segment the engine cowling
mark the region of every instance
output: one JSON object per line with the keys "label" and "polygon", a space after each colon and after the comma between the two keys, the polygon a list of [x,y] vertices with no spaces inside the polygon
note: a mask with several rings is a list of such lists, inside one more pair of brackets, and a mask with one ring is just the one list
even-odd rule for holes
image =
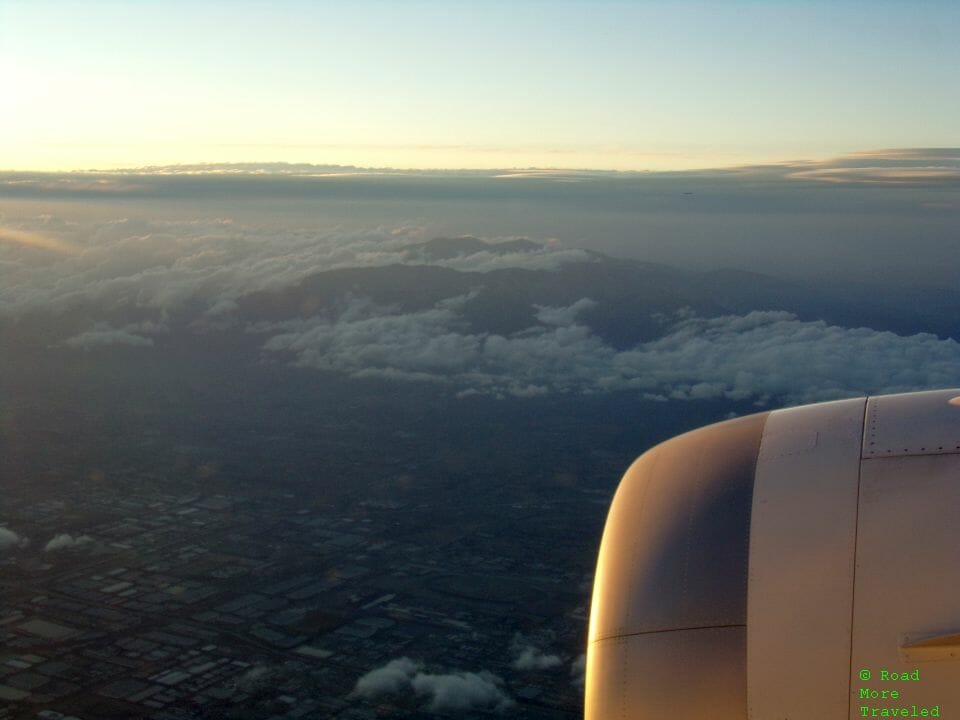
{"label": "engine cowling", "polygon": [[895,708],[933,717],[960,713],[960,399],[960,389],[854,399],[786,409],[726,421],[685,434],[652,448],[631,465],[618,487],[608,515],[597,563],[588,640],[585,712],[586,720],[669,718],[673,720],[813,719],[824,720],[884,716],[880,711]]}

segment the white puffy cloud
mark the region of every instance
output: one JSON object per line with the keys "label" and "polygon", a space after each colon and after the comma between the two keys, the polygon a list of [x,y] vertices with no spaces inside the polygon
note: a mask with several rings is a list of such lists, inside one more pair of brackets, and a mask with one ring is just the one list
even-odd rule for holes
{"label": "white puffy cloud", "polygon": [[0,551],[4,551],[9,549],[26,547],[29,543],[28,539],[5,527],[0,526]]}
{"label": "white puffy cloud", "polygon": [[569,308],[541,308],[539,313],[558,325],[534,327],[508,338],[495,334],[466,332],[459,312],[469,295],[445,300],[426,310],[404,313],[373,305],[367,300],[355,299],[337,319],[319,316],[306,320],[252,328],[261,331],[273,328],[289,330],[269,338],[264,347],[269,351],[287,351],[293,353],[298,364],[326,370],[337,370],[359,377],[379,376],[391,378],[464,384],[476,392],[530,397],[557,390],[577,390],[590,383],[597,360],[614,353],[585,326],[573,324],[575,313],[590,306],[588,299],[579,301]]}
{"label": "white puffy cloud", "polygon": [[479,709],[502,711],[512,706],[514,701],[502,690],[503,679],[489,672],[457,672],[436,674],[423,672],[421,664],[405,656],[391,661],[382,667],[372,670],[359,678],[352,692],[351,696],[373,699],[386,695],[396,695],[411,691],[426,700],[426,709],[430,712],[440,713],[453,711],[458,712]]}
{"label": "white puffy cloud", "polygon": [[511,651],[514,658],[511,664],[514,669],[525,671],[540,671],[554,668],[562,664],[562,660],[558,655],[546,653],[539,648],[553,642],[553,635],[548,631],[540,631],[532,639],[521,633],[517,633],[511,643]]}
{"label": "white puffy cloud", "polygon": [[476,708],[491,709],[501,712],[512,706],[514,701],[501,689],[502,680],[491,673],[484,671],[479,673],[467,672],[443,674],[433,674],[419,673],[412,678],[411,684],[415,692],[428,698],[427,709],[432,712],[468,711]]}
{"label": "white puffy cloud", "polygon": [[363,299],[354,299],[340,317],[334,320],[323,317],[279,325],[293,331],[276,335],[265,343],[265,349],[272,351],[292,351],[300,364],[324,369],[348,371],[354,374],[377,372],[392,373],[398,377],[408,374],[414,379],[417,373],[427,376],[444,375],[464,371],[477,364],[481,353],[481,336],[457,331],[457,326],[462,325],[458,310],[468,297],[464,296],[446,300],[427,310],[408,313],[391,312],[388,308],[378,307]]}
{"label": "white puffy cloud", "polygon": [[66,549],[71,549],[81,547],[93,542],[92,538],[86,535],[80,535],[74,536],[68,533],[61,533],[54,536],[44,547],[44,551],[56,551]]}
{"label": "white puffy cloud", "polygon": [[579,315],[584,311],[595,307],[597,303],[589,298],[582,298],[567,307],[561,307],[537,306],[536,318],[546,325],[552,325],[560,327],[568,327],[575,324]]}
{"label": "white puffy cloud", "polygon": [[406,657],[402,657],[388,662],[385,666],[372,670],[358,679],[352,694],[363,698],[372,699],[385,694],[394,694],[399,692],[410,685],[412,679],[420,670],[421,664]]}
{"label": "white puffy cloud", "polygon": [[522,670],[543,670],[553,668],[562,664],[560,657],[554,654],[548,654],[543,652],[539,649],[532,645],[527,645],[526,647],[520,648],[512,664],[515,669]]}
{"label": "white puffy cloud", "polygon": [[960,344],[951,339],[942,340],[926,332],[906,337],[865,328],[843,328],[820,321],[801,321],[790,313],[753,311],[747,315],[684,319],[662,338],[615,355],[608,374],[598,383],[602,386],[634,388],[672,398],[685,399],[719,397],[766,400],[775,397],[794,402],[812,402],[868,394],[951,386],[960,383]]}
{"label": "white puffy cloud", "polygon": [[787,312],[757,311],[744,315],[700,318],[681,312],[663,337],[625,350],[616,350],[578,321],[578,315],[593,304],[587,297],[565,308],[540,307],[536,316],[541,323],[509,336],[465,331],[460,309],[467,298],[449,299],[426,310],[404,313],[357,300],[338,318],[319,317],[273,326],[259,326],[258,331],[283,330],[266,341],[266,350],[290,352],[299,364],[361,376],[376,376],[454,384],[461,396],[476,394],[530,396],[552,392],[591,393],[632,389],[651,399],[700,399],[723,398],[764,402],[774,398],[789,402],[811,402],[861,395],[960,385],[960,343],[923,333],[906,337],[865,328],[845,328],[818,321],[802,321]]}

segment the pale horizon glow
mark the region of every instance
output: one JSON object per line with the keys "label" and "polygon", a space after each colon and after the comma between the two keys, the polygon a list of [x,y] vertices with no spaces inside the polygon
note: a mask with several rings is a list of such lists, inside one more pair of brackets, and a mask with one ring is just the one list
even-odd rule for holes
{"label": "pale horizon glow", "polygon": [[[42,145],[31,148],[31,154],[19,163],[0,167],[0,171],[36,171],[40,172],[109,171],[197,164],[240,164],[279,163],[351,166],[360,168],[414,170],[515,170],[536,168],[544,170],[675,171],[734,168],[743,166],[826,160],[859,152],[864,148],[853,148],[850,152],[824,153],[800,157],[782,154],[746,153],[645,152],[639,148],[550,148],[500,147],[332,145],[328,146],[294,145],[170,145],[153,143],[144,145]],[[4,158],[17,157],[14,153],[6,152]]]}
{"label": "pale horizon glow", "polygon": [[0,80],[5,104],[0,119],[0,170],[64,171],[200,163],[291,162],[387,168],[501,169],[537,167],[624,170],[683,170],[830,158],[868,149],[899,147],[954,147],[960,144],[960,96],[953,90],[960,54],[953,30],[960,26],[960,5],[932,0],[908,2],[707,2],[498,2],[280,2],[58,3],[14,1],[0,4]]}

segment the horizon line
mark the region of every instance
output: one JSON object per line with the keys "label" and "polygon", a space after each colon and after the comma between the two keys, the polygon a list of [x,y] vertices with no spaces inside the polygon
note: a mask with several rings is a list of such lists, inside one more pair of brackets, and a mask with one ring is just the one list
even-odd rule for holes
{"label": "horizon line", "polygon": [[[683,174],[703,172],[772,169],[788,167],[824,165],[840,161],[866,161],[872,159],[943,159],[960,160],[960,146],[954,147],[894,147],[852,151],[815,157],[796,157],[762,161],[744,161],[675,168],[654,167],[629,169],[609,167],[541,165],[504,165],[492,167],[470,166],[412,166],[278,160],[197,161],[166,163],[154,163],[93,167],[58,168],[0,167],[1,174],[66,175],[187,175],[212,174],[289,175],[310,176],[310,172],[284,172],[285,170],[320,171],[334,171],[338,174],[421,174],[425,173],[448,174],[464,173],[475,174],[521,173],[532,174],[598,174],[610,176],[621,176],[663,174]],[[660,153],[664,156],[674,156],[678,153]]]}

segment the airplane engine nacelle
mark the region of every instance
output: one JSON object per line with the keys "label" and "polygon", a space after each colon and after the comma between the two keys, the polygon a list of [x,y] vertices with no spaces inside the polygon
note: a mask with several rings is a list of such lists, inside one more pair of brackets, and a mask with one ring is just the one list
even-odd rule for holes
{"label": "airplane engine nacelle", "polygon": [[866,717],[960,717],[960,398],[960,389],[851,399],[763,413],[719,423],[669,440],[642,454],[625,473],[611,505],[598,557],[588,638],[585,720],[668,718],[675,720],[835,720]]}

